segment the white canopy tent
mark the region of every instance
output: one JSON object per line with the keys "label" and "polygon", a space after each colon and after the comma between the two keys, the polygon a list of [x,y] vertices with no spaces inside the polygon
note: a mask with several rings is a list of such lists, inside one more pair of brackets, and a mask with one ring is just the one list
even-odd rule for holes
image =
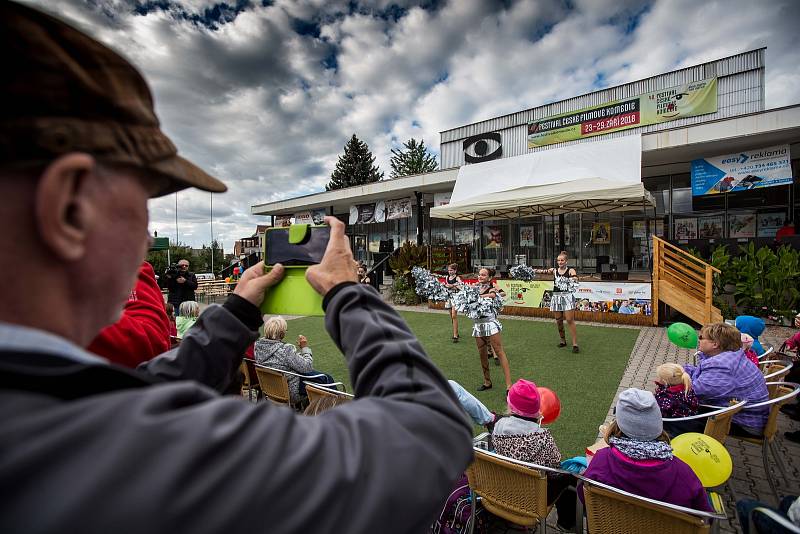
{"label": "white canopy tent", "polygon": [[436,218],[468,220],[514,218],[536,215],[557,215],[569,213],[600,213],[645,210],[647,205],[654,206],[653,198],[641,183],[641,138],[638,134],[613,139],[584,143],[461,167],[449,205],[431,208],[430,216]]}

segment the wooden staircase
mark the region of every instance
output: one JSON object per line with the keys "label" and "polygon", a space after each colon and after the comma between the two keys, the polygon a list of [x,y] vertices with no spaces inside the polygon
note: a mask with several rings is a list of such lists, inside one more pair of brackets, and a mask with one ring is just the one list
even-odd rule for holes
{"label": "wooden staircase", "polygon": [[658,325],[659,319],[658,314],[659,300],[702,325],[723,321],[719,308],[713,306],[713,273],[721,274],[719,270],[704,261],[653,235],[653,274],[652,285],[653,319],[654,325]]}

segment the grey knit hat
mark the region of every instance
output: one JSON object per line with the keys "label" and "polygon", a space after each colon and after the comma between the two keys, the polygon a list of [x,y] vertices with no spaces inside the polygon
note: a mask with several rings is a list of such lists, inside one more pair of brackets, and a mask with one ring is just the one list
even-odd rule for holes
{"label": "grey knit hat", "polygon": [[663,430],[662,414],[654,396],[651,392],[634,388],[630,388],[620,394],[616,407],[616,419],[619,427],[627,437],[643,441],[652,441],[659,437]]}

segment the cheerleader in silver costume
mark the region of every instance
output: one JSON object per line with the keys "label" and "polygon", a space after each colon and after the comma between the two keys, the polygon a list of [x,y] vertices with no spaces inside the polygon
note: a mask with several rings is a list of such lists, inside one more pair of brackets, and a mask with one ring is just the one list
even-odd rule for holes
{"label": "cheerleader in silver costume", "polygon": [[[503,347],[501,336],[502,325],[497,319],[497,314],[475,319],[472,334],[475,338],[480,358],[483,374],[483,384],[478,387],[478,391],[483,391],[491,388],[492,384],[488,359],[488,350],[490,346],[499,362],[504,374],[506,389],[510,389],[512,384],[508,360]],[[479,289],[482,298],[494,298],[500,291],[493,283],[492,278],[494,273],[483,267],[478,273]]]}
{"label": "cheerleader in silver costume", "polygon": [[[444,285],[451,293],[460,289],[463,285],[463,281],[458,275],[458,264],[454,263],[448,265],[448,274],[445,280]],[[452,339],[453,343],[457,343],[459,340],[458,324],[457,311],[449,298],[445,303],[445,309],[449,309],[450,313],[453,331],[453,335]]]}
{"label": "cheerleader in silver costume", "polygon": [[572,338],[573,353],[579,353],[576,329],[574,318],[575,300],[573,293],[577,290],[579,284],[576,271],[567,264],[568,258],[566,251],[561,251],[557,258],[557,268],[541,269],[535,269],[536,273],[554,274],[554,288],[550,303],[550,309],[556,319],[560,340],[559,347],[567,346],[563,322],[565,318]]}

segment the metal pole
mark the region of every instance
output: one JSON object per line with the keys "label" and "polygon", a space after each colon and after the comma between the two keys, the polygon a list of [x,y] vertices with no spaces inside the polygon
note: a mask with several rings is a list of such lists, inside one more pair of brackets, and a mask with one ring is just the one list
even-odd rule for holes
{"label": "metal pole", "polygon": [[210,194],[210,220],[211,242],[211,273],[214,273],[214,245],[213,222],[213,191]]}
{"label": "metal pole", "polygon": [[176,246],[179,244],[178,223],[178,193],[176,190],[175,197],[175,224],[176,238],[175,242]]}

